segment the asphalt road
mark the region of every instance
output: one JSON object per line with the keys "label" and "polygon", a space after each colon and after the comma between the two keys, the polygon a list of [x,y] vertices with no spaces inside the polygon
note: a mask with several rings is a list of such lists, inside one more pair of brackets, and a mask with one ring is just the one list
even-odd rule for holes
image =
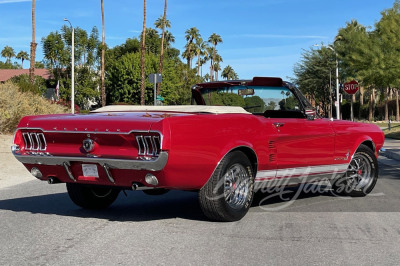
{"label": "asphalt road", "polygon": [[[175,191],[161,196],[148,196],[140,192],[127,192],[127,198],[123,193],[109,209],[101,211],[89,211],[80,209],[71,202],[66,192],[64,184],[51,185],[35,180],[0,188],[0,265],[114,265],[153,264],[194,265],[279,264],[307,265],[318,264],[375,265],[379,264],[398,265],[400,260],[400,165],[392,160],[380,160],[380,179],[372,194],[364,198],[346,198],[334,197],[329,193],[284,193],[283,198],[297,197],[294,201],[286,201],[277,196],[264,200],[268,195],[258,195],[250,211],[242,221],[231,223],[219,223],[207,221],[199,207],[196,193]],[[13,178],[19,178],[18,170]]]}

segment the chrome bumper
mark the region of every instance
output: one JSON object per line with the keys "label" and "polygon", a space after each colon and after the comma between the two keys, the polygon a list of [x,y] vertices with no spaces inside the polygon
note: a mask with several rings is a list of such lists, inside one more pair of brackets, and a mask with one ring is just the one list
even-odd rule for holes
{"label": "chrome bumper", "polygon": [[168,160],[168,153],[164,151],[160,152],[159,156],[153,160],[138,160],[116,159],[103,158],[81,157],[62,157],[52,156],[30,155],[21,155],[14,151],[13,150],[13,154],[17,160],[24,164],[54,165],[63,166],[68,165],[72,162],[91,163],[96,163],[104,167],[114,169],[144,170],[153,171],[158,171],[162,170],[165,166]]}

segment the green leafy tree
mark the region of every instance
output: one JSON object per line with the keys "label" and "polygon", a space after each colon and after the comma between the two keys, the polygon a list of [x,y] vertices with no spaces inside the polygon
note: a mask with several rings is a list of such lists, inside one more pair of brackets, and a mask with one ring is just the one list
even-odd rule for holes
{"label": "green leafy tree", "polygon": [[246,97],[244,98],[245,104],[245,109],[250,112],[255,113],[263,113],[265,110],[266,109],[264,101],[258,96],[249,96],[251,97]]}
{"label": "green leafy tree", "polygon": [[[381,51],[380,55],[382,56],[380,64],[378,66],[378,79],[376,83],[380,85],[384,90],[385,114],[385,120],[389,121],[389,111],[388,107],[389,97],[389,91],[394,87],[398,87],[400,84],[400,12],[400,1],[396,0],[392,8],[385,10],[381,12],[382,18],[375,24],[378,41]],[[396,115],[399,116],[398,112]]]}
{"label": "green leafy tree", "polygon": [[[76,42],[76,55],[75,60],[79,63],[75,68],[75,95],[76,103],[81,108],[86,109],[90,108],[90,104],[96,104],[100,103],[100,78],[96,70],[98,69],[101,55],[101,42],[100,42],[97,28],[93,27],[89,35],[85,30],[78,28],[76,30],[77,35]],[[61,32],[51,32],[49,35],[42,38],[43,51],[44,55],[44,61],[46,65],[52,72],[54,76],[54,80],[49,81],[51,87],[55,87],[57,82],[60,81],[60,98],[64,101],[69,101],[71,97],[71,79],[70,75],[71,71],[71,46],[72,42],[71,37],[71,28],[64,25],[61,29]]]}
{"label": "green leafy tree", "polygon": [[[107,71],[107,83],[108,93],[107,95],[109,103],[121,103],[140,104],[140,53],[127,53],[111,64]],[[201,82],[196,74],[194,69],[189,69],[184,63],[165,58],[163,84],[160,94],[164,99],[164,104],[189,104],[191,95],[191,85]],[[158,56],[151,53],[146,56],[145,74],[155,73],[158,68]],[[152,104],[153,98],[153,85],[146,80],[145,99],[146,102]]]}
{"label": "green leafy tree", "polygon": [[33,87],[30,82],[28,74],[24,74],[22,75],[16,76],[10,79],[12,83],[17,84],[19,91],[24,92],[28,92],[28,91],[39,95],[43,95],[46,91],[47,90],[46,83],[45,79],[40,76],[35,76],[35,81]]}
{"label": "green leafy tree", "polygon": [[294,70],[296,77],[294,81],[302,92],[313,102],[318,106],[321,106],[325,116],[328,116],[330,109],[332,105],[331,101],[332,93],[331,89],[330,78],[334,72],[335,66],[335,55],[333,51],[322,45],[322,48],[318,50],[311,49],[303,52],[301,62],[295,65]]}

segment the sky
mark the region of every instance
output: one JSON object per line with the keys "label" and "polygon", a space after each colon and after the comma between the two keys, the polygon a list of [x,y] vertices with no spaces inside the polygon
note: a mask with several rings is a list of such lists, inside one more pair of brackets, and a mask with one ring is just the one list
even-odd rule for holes
{"label": "sky", "polygon": [[[311,48],[315,44],[328,44],[332,43],[339,29],[353,19],[364,25],[373,28],[375,23],[380,20],[382,11],[393,6],[394,0],[254,0],[168,0],[167,17],[171,23],[171,31],[177,41],[172,46],[183,52],[186,41],[184,32],[191,27],[197,27],[205,41],[214,32],[222,37],[224,43],[218,44],[217,49],[223,60],[221,68],[230,65],[236,72],[240,79],[250,79],[255,76],[268,76],[281,77],[286,80],[294,77],[293,68],[300,60],[303,51]],[[38,45],[36,60],[43,60],[43,53],[40,41],[52,31],[60,30],[65,23],[63,19],[68,18],[74,27],[80,27],[90,32],[93,26],[97,26],[101,37],[101,9],[100,0],[36,0],[36,41]],[[143,0],[104,0],[106,42],[110,48],[124,43],[127,38],[139,37],[142,28],[143,18]],[[0,0],[0,51],[7,45],[13,47],[16,53],[22,50],[29,53],[31,38],[31,12],[32,4],[31,0]],[[163,14],[164,0],[147,0],[147,27],[154,27],[155,20]],[[208,73],[208,67],[203,65],[203,74]],[[24,68],[28,68],[30,63],[24,62]],[[4,63],[5,58],[0,57]]]}

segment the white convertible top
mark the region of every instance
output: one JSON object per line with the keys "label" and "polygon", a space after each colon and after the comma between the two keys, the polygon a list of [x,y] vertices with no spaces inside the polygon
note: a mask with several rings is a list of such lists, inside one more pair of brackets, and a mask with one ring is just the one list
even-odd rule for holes
{"label": "white convertible top", "polygon": [[144,112],[152,111],[173,112],[196,113],[203,113],[226,114],[233,113],[240,114],[251,114],[245,110],[241,107],[231,106],[217,106],[195,105],[179,105],[173,106],[175,105],[163,106],[150,106],[128,105],[110,105],[91,111],[95,113],[110,112],[130,112],[146,111]]}

